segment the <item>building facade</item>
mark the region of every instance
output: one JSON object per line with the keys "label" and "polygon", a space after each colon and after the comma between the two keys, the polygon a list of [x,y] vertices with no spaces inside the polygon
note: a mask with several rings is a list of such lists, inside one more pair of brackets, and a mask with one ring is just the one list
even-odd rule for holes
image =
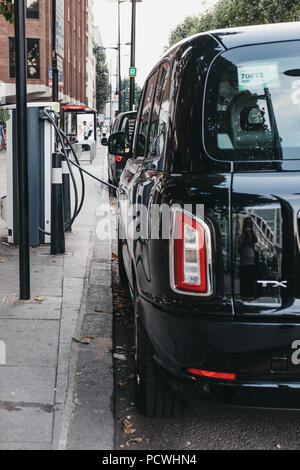
{"label": "building facade", "polygon": [[[93,53],[93,0],[55,0],[60,14],[61,23],[59,29],[56,43],[60,56],[59,61],[61,70],[59,76],[59,100],[62,104],[94,106],[95,91],[94,87],[95,63]],[[52,101],[52,23],[52,0],[27,0],[26,30],[27,42],[28,66],[27,77],[28,101]],[[2,103],[13,103],[15,99],[15,54],[14,27],[6,22],[4,18],[0,15],[0,95]]]}
{"label": "building facade", "polygon": [[94,32],[93,28],[94,20],[93,8],[94,0],[88,0],[87,11],[87,52],[86,50],[87,68],[86,66],[87,74],[86,87],[87,105],[91,108],[95,108],[95,99],[96,95],[95,84],[96,60],[96,58],[93,52],[94,44]]}

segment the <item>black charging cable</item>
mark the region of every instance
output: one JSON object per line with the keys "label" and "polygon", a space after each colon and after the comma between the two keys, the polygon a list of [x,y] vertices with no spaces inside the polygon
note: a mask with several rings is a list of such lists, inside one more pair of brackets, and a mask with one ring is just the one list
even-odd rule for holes
{"label": "black charging cable", "polygon": [[[81,167],[79,160],[77,156],[74,148],[68,137],[63,130],[58,127],[55,121],[51,115],[52,114],[57,117],[59,117],[57,113],[53,110],[50,109],[41,111],[40,116],[41,119],[47,119],[54,127],[57,134],[62,147],[63,154],[67,163],[70,173],[74,190],[75,201],[75,205],[74,212],[72,216],[71,220],[65,223],[65,228],[66,230],[71,227],[81,211],[84,203],[85,197],[85,186],[84,173],[95,180],[108,187],[115,190],[119,188],[97,177]],[[74,174],[72,169],[72,165],[76,167],[79,171],[81,179],[82,190],[80,204],[78,205],[79,200],[78,193],[78,189]],[[75,162],[70,159],[68,153],[64,140],[66,141],[73,155]],[[51,234],[47,232],[40,228],[40,231],[45,234],[51,236]]]}

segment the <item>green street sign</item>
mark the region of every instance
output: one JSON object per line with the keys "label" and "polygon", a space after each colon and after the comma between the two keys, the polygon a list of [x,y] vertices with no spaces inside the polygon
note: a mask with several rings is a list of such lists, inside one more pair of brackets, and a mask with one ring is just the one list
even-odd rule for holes
{"label": "green street sign", "polygon": [[137,75],[137,68],[135,67],[130,67],[129,70],[129,77],[131,78],[135,78]]}

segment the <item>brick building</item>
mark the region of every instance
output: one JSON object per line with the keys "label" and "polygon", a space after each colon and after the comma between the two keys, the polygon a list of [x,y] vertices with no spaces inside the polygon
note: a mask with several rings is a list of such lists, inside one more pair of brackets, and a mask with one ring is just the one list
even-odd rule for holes
{"label": "brick building", "polygon": [[[91,52],[91,33],[90,28],[93,0],[56,0],[61,5],[64,18],[62,32],[63,67],[63,72],[60,76],[59,99],[63,104],[91,105],[91,99],[88,100],[88,79],[87,72],[91,73],[91,66],[89,58]],[[47,101],[52,99],[52,0],[27,0],[27,12],[26,27],[28,62],[28,101]],[[14,27],[6,22],[4,18],[0,15],[0,95],[2,102],[11,103],[15,101]],[[93,97],[93,91],[89,93]]]}

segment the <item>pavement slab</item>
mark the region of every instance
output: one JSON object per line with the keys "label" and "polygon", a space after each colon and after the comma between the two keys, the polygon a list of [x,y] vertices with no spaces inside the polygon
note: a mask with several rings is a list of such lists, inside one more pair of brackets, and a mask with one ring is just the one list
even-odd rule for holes
{"label": "pavement slab", "polygon": [[[100,449],[113,448],[114,422],[111,404],[113,394],[112,349],[111,245],[109,240],[102,243],[96,236],[99,206],[108,205],[109,191],[94,180],[86,178],[86,201],[71,233],[66,234],[66,255],[57,257],[49,255],[49,245],[31,249],[31,301],[25,302],[18,301],[19,281],[19,249],[0,242],[0,439],[0,450],[15,450],[80,449],[87,448]],[[84,163],[87,169],[101,176],[107,174],[105,153],[106,149],[99,147],[97,157],[92,165]],[[88,348],[74,342],[73,338],[81,334],[87,334],[94,338]],[[83,384],[85,380],[92,385],[89,397]],[[5,362],[1,353],[3,346],[6,353]],[[109,209],[106,222],[109,227]],[[85,361],[91,362],[88,367]]]}

